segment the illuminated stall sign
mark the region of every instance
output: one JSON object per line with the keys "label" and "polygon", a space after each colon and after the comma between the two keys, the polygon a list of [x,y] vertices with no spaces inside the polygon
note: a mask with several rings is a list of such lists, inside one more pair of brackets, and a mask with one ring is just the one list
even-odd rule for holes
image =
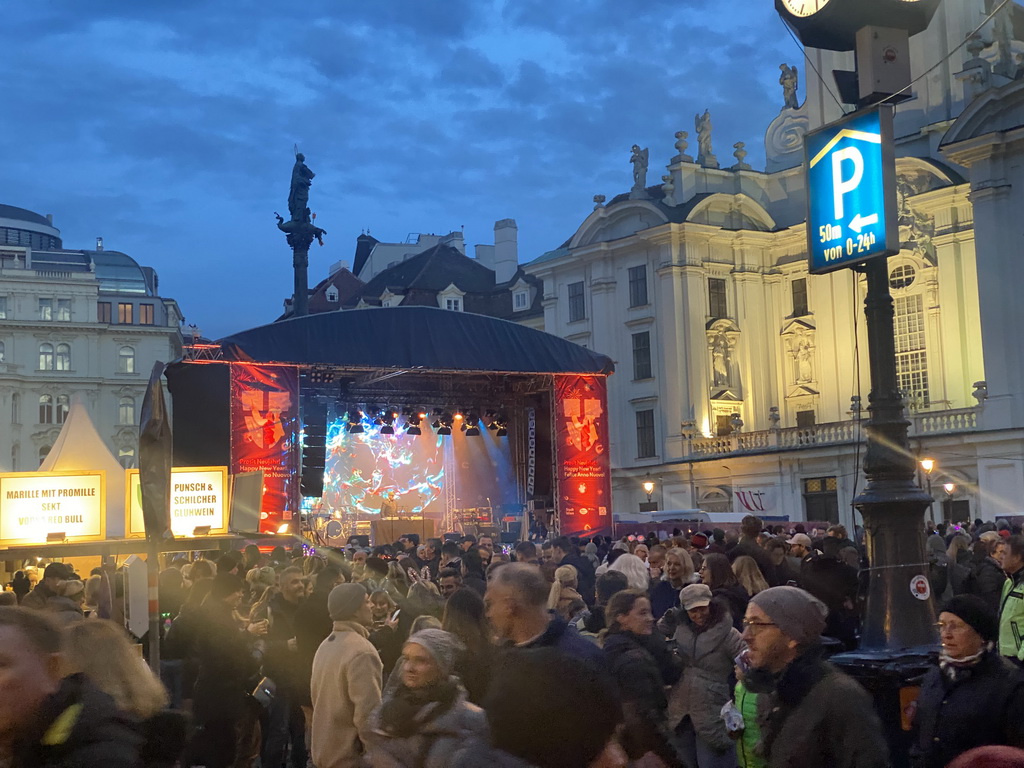
{"label": "illuminated stall sign", "polygon": [[264,486],[260,515],[260,532],[276,532],[282,523],[290,523],[299,508],[298,391],[298,371],[297,367],[231,363],[231,474],[237,474],[259,470],[264,472]]}
{"label": "illuminated stall sign", "polygon": [[[197,467],[193,468],[171,468],[170,514],[171,530],[176,537],[193,537],[195,529],[209,527],[209,535],[226,534],[228,527],[228,478],[227,467]],[[126,499],[127,520],[126,525],[127,536],[131,538],[144,537],[145,533],[139,470],[127,470]]]}
{"label": "illuminated stall sign", "polygon": [[0,547],[33,544],[45,544],[49,539],[53,542],[99,541],[105,539],[105,473],[101,471],[89,472],[44,472],[0,474]]}
{"label": "illuminated stall sign", "polygon": [[563,535],[574,536],[611,535],[612,525],[606,379],[600,376],[558,376],[555,380],[555,427],[557,442],[559,532]]}

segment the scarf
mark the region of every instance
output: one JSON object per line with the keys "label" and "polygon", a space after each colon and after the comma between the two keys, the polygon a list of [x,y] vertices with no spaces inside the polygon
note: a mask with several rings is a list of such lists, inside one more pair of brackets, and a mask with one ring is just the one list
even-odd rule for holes
{"label": "scarf", "polygon": [[994,647],[994,643],[990,641],[984,645],[980,651],[970,656],[958,659],[951,658],[944,649],[940,654],[939,665],[943,677],[951,683],[955,684],[970,676],[973,670]]}
{"label": "scarf", "polygon": [[423,725],[435,719],[450,708],[457,698],[459,687],[453,679],[449,679],[433,683],[423,688],[411,689],[402,684],[395,689],[392,695],[383,702],[380,715],[381,731],[394,738],[407,738],[419,732]]}

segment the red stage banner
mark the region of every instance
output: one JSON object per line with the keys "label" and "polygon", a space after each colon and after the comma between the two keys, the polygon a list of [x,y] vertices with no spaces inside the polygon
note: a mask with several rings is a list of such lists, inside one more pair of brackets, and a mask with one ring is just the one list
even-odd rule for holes
{"label": "red stage banner", "polygon": [[298,494],[299,461],[298,442],[298,369],[294,367],[231,363],[231,470],[232,474],[261,470],[265,473],[260,519],[260,532],[277,533],[282,523],[292,523],[299,509]]}
{"label": "red stage banner", "polygon": [[572,536],[612,535],[610,462],[608,434],[606,378],[602,376],[555,376],[555,426],[558,473],[558,509],[560,534]]}

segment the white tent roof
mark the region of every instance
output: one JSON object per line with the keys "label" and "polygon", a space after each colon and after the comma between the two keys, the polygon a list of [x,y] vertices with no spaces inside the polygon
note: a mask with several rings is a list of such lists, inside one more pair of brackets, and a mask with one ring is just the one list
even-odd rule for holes
{"label": "white tent roof", "polygon": [[72,403],[63,427],[55,443],[38,471],[86,471],[103,470],[106,474],[106,532],[108,538],[122,538],[125,534],[125,472],[97,431],[84,404],[76,397]]}

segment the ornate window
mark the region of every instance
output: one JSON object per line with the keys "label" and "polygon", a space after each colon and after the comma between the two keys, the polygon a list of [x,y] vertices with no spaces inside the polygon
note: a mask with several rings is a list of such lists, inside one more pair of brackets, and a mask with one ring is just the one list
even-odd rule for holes
{"label": "ornate window", "polygon": [[56,347],[55,369],[59,371],[71,371],[71,349],[69,344],[65,343],[59,343]]}
{"label": "ornate window", "polygon": [[325,293],[326,300],[331,303],[337,303],[339,299],[339,293],[337,287],[333,286],[328,287]]}
{"label": "ornate window", "polygon": [[580,321],[586,319],[586,313],[584,293],[584,282],[581,281],[568,284],[567,288],[568,292],[568,300],[569,322]]}
{"label": "ornate window", "polygon": [[521,311],[529,308],[529,290],[521,290],[515,292],[513,295],[513,307],[514,311]]}
{"label": "ornate window", "polygon": [[39,347],[39,371],[54,370],[54,346],[49,343],[42,343]]}
{"label": "ornate window", "polygon": [[792,317],[799,317],[806,316],[809,312],[807,289],[807,282],[806,278],[799,278],[792,281],[791,287],[793,310]]}
{"label": "ornate window", "polygon": [[721,278],[708,278],[709,302],[709,316],[715,319],[728,318],[728,306],[726,292],[726,280]]}
{"label": "ornate window", "polygon": [[914,282],[916,275],[914,267],[908,264],[904,264],[896,267],[890,272],[889,279],[890,288],[894,290],[900,290],[908,287]]}
{"label": "ornate window", "polygon": [[648,304],[647,275],[646,265],[639,265],[628,269],[629,307],[638,307]]}
{"label": "ornate window", "polygon": [[118,355],[118,373],[135,373],[135,351],[133,347],[127,345],[120,347]]}
{"label": "ornate window", "polygon": [[895,344],[898,385],[912,407],[926,407],[930,405],[925,332],[925,315],[923,307],[923,296],[919,294],[894,297],[895,319]]}
{"label": "ornate window", "polygon": [[69,410],[69,395],[58,395],[56,399],[55,415],[57,424],[62,424],[66,421]]}
{"label": "ornate window", "polygon": [[135,425],[135,402],[134,397],[126,396],[119,399],[119,424],[124,425]]}
{"label": "ornate window", "polygon": [[51,395],[45,394],[39,397],[39,415],[38,424],[52,424],[54,415],[53,398]]}

